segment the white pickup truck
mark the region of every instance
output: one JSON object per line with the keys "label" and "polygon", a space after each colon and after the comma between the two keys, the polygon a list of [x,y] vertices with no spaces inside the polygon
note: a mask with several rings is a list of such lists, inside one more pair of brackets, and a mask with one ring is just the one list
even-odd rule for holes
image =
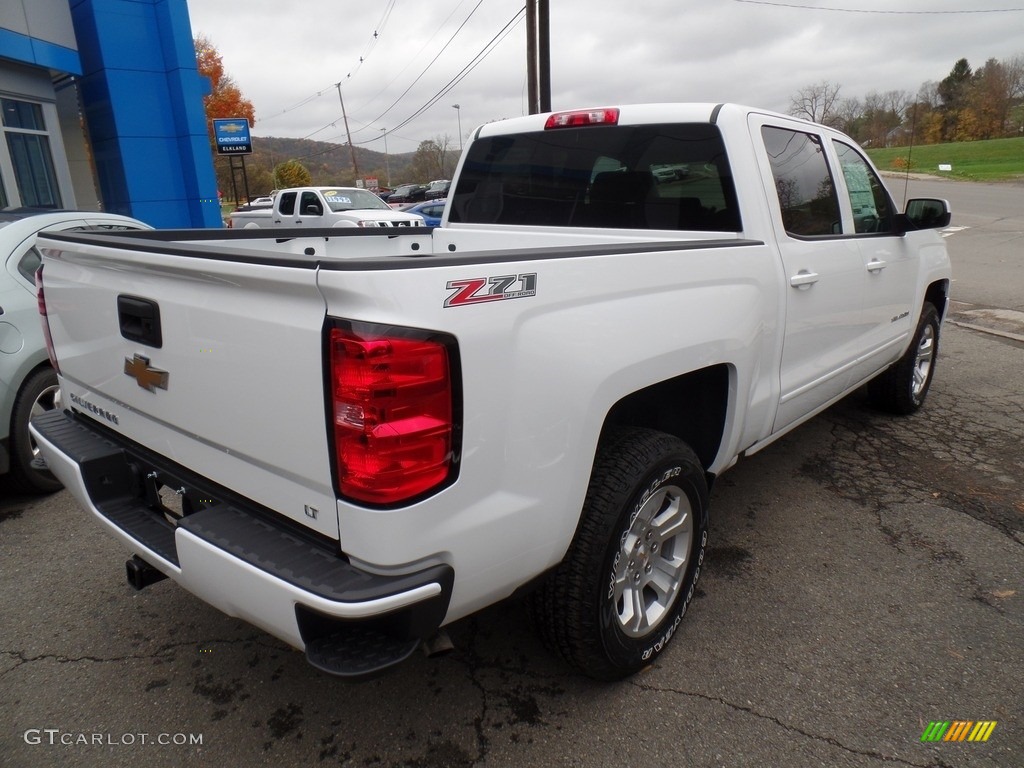
{"label": "white pickup truck", "polygon": [[243,618],[299,649],[319,668],[351,679],[371,675],[398,663],[445,625],[504,599],[527,591],[539,631],[553,650],[584,673],[603,680],[627,676],[657,659],[675,633],[693,595],[707,547],[709,486],[718,475],[865,383],[878,406],[903,415],[920,408],[932,380],[952,274],[939,229],[951,220],[946,201],[920,198],[899,211],[872,165],[848,137],[822,126],[738,105],[660,104],[554,113],[491,123],[477,129],[461,158],[442,228],[431,230],[182,231],[119,235],[51,234],[41,240],[40,300],[66,408],[34,420],[32,431],[53,473],[130,552],[128,579],[139,588],[165,575],[228,614]]}
{"label": "white pickup truck", "polygon": [[266,208],[238,210],[229,215],[228,224],[230,228],[260,228],[264,227],[303,228],[346,227],[383,228],[424,226],[424,219],[418,215],[396,211],[375,194],[366,189],[337,187],[307,187],[280,190],[274,197],[273,205]]}

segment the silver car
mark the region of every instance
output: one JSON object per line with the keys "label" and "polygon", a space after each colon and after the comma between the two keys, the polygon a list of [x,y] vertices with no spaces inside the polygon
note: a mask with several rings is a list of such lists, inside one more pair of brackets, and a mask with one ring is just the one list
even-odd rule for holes
{"label": "silver car", "polygon": [[55,407],[59,401],[57,377],[50,364],[38,312],[34,274],[42,259],[35,247],[36,235],[43,230],[105,230],[152,229],[147,224],[132,218],[115,214],[68,211],[41,211],[37,209],[15,209],[0,211],[0,307],[0,474],[10,473],[10,479],[17,490],[32,493],[46,493],[59,490],[62,486],[46,468],[28,431],[28,423],[33,414]]}

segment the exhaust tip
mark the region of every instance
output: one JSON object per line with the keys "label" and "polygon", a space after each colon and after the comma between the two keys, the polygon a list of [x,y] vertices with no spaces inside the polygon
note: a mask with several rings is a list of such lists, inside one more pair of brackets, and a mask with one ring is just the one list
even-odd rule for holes
{"label": "exhaust tip", "polygon": [[447,655],[455,650],[455,646],[447,632],[440,628],[434,635],[423,643],[423,649],[425,654],[428,658],[432,658]]}

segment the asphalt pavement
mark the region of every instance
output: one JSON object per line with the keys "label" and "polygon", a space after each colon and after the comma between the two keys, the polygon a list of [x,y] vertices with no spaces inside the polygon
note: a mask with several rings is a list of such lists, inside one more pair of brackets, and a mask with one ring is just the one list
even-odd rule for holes
{"label": "asphalt pavement", "polygon": [[[963,295],[943,329],[936,378],[924,410],[900,419],[873,412],[860,391],[722,476],[713,490],[711,545],[697,595],[671,646],[656,665],[625,682],[598,685],[561,666],[537,641],[520,602],[501,604],[450,628],[456,650],[439,658],[416,657],[392,674],[364,684],[346,685],[311,668],[302,655],[246,623],[226,617],[166,580],[137,593],[124,583],[124,551],[63,493],[41,499],[18,498],[0,484],[0,766],[365,766],[425,768],[476,766],[853,766],[1018,767],[1024,761],[1024,342],[965,321],[972,309],[1000,307]],[[995,722],[987,741],[921,741],[932,722]],[[953,254],[987,233],[966,230],[949,235]],[[1020,264],[1010,263],[1003,283],[1019,280]]]}

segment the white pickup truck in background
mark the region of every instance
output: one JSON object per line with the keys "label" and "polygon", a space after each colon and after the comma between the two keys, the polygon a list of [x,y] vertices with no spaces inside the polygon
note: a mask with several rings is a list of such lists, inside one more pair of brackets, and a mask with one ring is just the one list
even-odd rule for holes
{"label": "white pickup truck in background", "polygon": [[308,187],[279,190],[274,197],[273,205],[267,208],[256,208],[235,211],[229,215],[228,224],[229,228],[295,227],[312,228],[335,227],[403,227],[424,226],[423,218],[417,215],[395,211],[380,198],[369,190],[353,187]]}
{"label": "white pickup truck in background", "polygon": [[166,575],[229,615],[241,617],[299,649],[319,668],[354,680],[400,662],[443,626],[512,595],[527,593],[543,639],[568,662],[595,679],[619,679],[651,663],[664,651],[689,606],[707,549],[709,487],[717,476],[865,383],[879,408],[906,415],[921,407],[932,380],[952,272],[940,229],[951,220],[946,201],[920,198],[899,210],[869,161],[851,139],[826,127],[739,105],[659,104],[562,112],[484,124],[465,148],[439,229],[288,229],[240,232],[186,231],[120,235],[50,234],[41,240],[40,303],[67,410],[36,418],[31,429],[50,467],[87,510],[129,549],[128,580],[140,588]]}

